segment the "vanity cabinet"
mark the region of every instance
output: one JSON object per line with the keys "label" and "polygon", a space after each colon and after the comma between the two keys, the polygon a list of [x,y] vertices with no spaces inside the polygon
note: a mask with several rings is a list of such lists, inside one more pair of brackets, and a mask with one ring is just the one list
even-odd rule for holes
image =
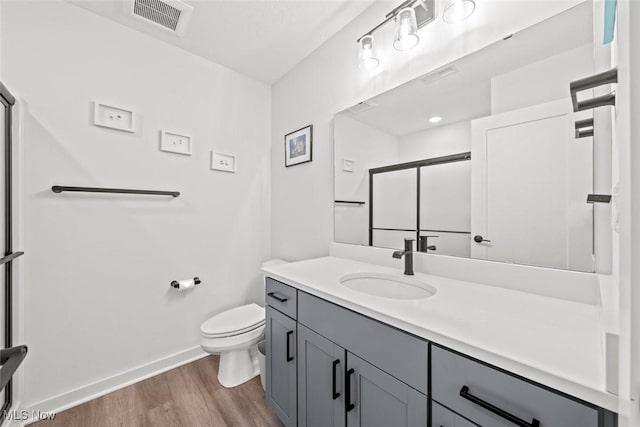
{"label": "vanity cabinet", "polygon": [[286,427],[295,427],[297,423],[297,389],[296,366],[296,321],[268,305],[266,311],[266,325],[265,329],[266,345],[266,387],[265,398],[267,403],[280,419]]}
{"label": "vanity cabinet", "polygon": [[345,350],[341,347],[315,332],[302,325],[298,325],[298,427],[345,427],[345,396],[344,385],[345,363]]}
{"label": "vanity cabinet", "polygon": [[[514,425],[536,427],[566,427],[570,426],[591,427],[610,427],[615,425],[615,417],[603,409],[544,387],[512,374],[432,343],[431,357],[432,367],[431,387],[433,401],[441,404],[460,415],[478,425],[488,427],[513,427]],[[463,421],[447,421],[444,417],[440,424],[434,423],[435,427],[451,425],[457,426]],[[434,419],[437,413],[434,409]]]}
{"label": "vanity cabinet", "polygon": [[373,365],[352,354],[347,351],[347,368],[345,382],[345,399],[348,427],[427,427],[427,400],[426,396]]}
{"label": "vanity cabinet", "polygon": [[267,369],[266,401],[286,426],[313,427],[511,427],[515,425],[531,427],[617,427],[617,416],[613,413],[425,340],[366,316],[267,278],[267,294],[272,293],[277,298],[267,297],[266,351]]}

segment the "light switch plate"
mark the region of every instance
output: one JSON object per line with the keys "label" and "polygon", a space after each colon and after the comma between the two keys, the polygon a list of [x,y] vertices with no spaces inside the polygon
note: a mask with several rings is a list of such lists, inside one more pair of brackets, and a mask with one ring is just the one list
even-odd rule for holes
{"label": "light switch plate", "polygon": [[98,126],[122,131],[131,133],[135,133],[135,114],[132,110],[96,101],[94,101],[94,125]]}
{"label": "light switch plate", "polygon": [[163,151],[186,155],[191,155],[193,142],[191,136],[184,134],[165,130],[161,130],[161,137],[160,150]]}
{"label": "light switch plate", "polygon": [[211,169],[216,170],[228,172],[235,173],[237,169],[237,162],[236,155],[223,153],[212,151],[211,154]]}
{"label": "light switch plate", "polygon": [[354,172],[355,162],[354,160],[347,159],[343,159],[343,171],[348,172]]}

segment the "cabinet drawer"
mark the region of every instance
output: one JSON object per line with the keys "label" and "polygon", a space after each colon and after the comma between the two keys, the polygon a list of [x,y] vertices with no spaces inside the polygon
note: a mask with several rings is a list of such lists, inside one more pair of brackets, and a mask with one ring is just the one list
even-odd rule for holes
{"label": "cabinet drawer", "polygon": [[297,317],[297,290],[290,286],[284,284],[268,277],[265,278],[266,284],[266,290],[265,301],[269,306],[273,307],[281,312],[294,319]]}
{"label": "cabinet drawer", "polygon": [[432,402],[431,413],[432,420],[431,425],[433,427],[477,427],[472,423],[444,407],[435,402]]}
{"label": "cabinet drawer", "polygon": [[535,426],[536,419],[541,427],[566,427],[570,426],[591,427],[598,427],[600,409],[556,393],[509,374],[432,344],[431,356],[432,360],[432,398],[438,402],[481,426],[494,427]]}
{"label": "cabinet drawer", "polygon": [[426,395],[428,380],[428,343],[414,336],[372,319],[303,292],[298,292],[298,321],[323,336],[419,391]]}

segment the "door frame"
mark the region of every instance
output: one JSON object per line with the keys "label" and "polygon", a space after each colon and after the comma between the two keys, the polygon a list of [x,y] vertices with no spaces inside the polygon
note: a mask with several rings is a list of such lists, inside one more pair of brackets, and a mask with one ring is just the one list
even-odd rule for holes
{"label": "door frame", "polygon": [[[21,252],[13,254],[13,198],[12,191],[13,187],[12,148],[12,123],[13,117],[12,108],[17,100],[0,81],[0,102],[5,108],[5,116],[4,153],[5,157],[4,166],[5,190],[4,205],[4,212],[5,216],[4,225],[5,230],[4,249],[0,263],[5,265],[4,281],[2,285],[4,289],[4,312],[5,331],[4,348],[12,348],[13,340],[13,294],[12,290],[13,274],[13,260],[21,255]],[[4,401],[0,410],[0,422],[4,421],[5,417],[13,402],[13,381],[9,380],[5,388]]]}

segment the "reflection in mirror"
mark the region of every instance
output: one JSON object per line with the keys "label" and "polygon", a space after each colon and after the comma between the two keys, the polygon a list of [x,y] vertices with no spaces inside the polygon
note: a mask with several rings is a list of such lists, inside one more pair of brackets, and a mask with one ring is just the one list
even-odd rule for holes
{"label": "reflection in mirror", "polygon": [[585,198],[593,189],[594,137],[575,139],[574,122],[592,117],[592,111],[572,113],[569,82],[594,73],[592,3],[586,2],[426,75],[336,114],[334,120],[335,144],[335,242],[402,249],[405,237],[415,239],[415,250],[429,253],[584,271],[594,270],[594,210]]}

